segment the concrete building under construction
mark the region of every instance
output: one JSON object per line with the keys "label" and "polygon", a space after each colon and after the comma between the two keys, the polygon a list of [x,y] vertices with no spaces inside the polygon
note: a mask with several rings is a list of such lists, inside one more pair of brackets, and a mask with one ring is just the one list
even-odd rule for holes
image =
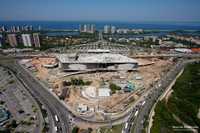
{"label": "concrete building under construction", "polygon": [[61,70],[66,71],[74,71],[91,70],[109,71],[126,70],[126,71],[135,70],[138,66],[138,62],[135,60],[119,54],[105,53],[101,53],[99,54],[59,54],[58,53],[57,58],[59,61],[59,66]]}

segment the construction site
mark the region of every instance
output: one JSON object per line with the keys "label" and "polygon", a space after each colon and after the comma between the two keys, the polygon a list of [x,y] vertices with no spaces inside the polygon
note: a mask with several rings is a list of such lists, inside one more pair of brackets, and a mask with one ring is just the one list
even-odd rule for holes
{"label": "construction site", "polygon": [[[124,115],[128,112],[131,105],[156,82],[167,72],[174,63],[171,59],[147,58],[134,58],[118,55],[119,56],[108,54],[102,53],[94,56],[96,57],[100,57],[100,60],[96,59],[92,60],[91,59],[94,55],[87,55],[88,58],[84,58],[79,55],[78,60],[72,62],[71,64],[76,63],[90,63],[95,61],[101,64],[102,62],[107,64],[109,61],[113,63],[117,62],[115,66],[119,63],[127,63],[130,67],[130,62],[134,64],[128,69],[116,69],[104,71],[96,69],[97,70],[82,69],[78,71],[63,71],[61,63],[69,61],[69,60],[65,58],[67,55],[61,56],[55,55],[55,57],[37,57],[30,59],[25,59],[20,61],[21,64],[29,70],[41,81],[50,87],[52,92],[56,94],[59,98],[65,102],[67,108],[76,115],[78,115],[86,119],[97,121],[103,121],[111,119],[116,119]],[[111,59],[104,61],[103,58],[108,55]],[[116,61],[120,56],[122,60]],[[75,55],[71,58],[77,58]],[[101,54],[105,54],[102,58]],[[117,59],[112,59],[112,57]],[[71,57],[70,55],[67,56]]]}
{"label": "construction site", "polygon": [[92,54],[93,53],[87,54],[89,53],[83,54],[60,54],[56,55],[56,57],[59,61],[59,67],[64,71],[76,71],[93,70],[103,70],[107,71],[124,70],[132,70],[136,68],[137,68],[138,64],[136,60],[132,59],[120,54],[106,53],[98,53],[100,52]]}

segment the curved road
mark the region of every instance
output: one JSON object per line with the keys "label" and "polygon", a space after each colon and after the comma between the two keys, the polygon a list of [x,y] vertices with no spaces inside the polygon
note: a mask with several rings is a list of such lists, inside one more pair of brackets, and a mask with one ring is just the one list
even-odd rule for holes
{"label": "curved road", "polygon": [[[58,131],[56,132],[65,133],[71,133],[71,130],[70,125],[68,119],[68,112],[63,106],[60,102],[58,102],[56,98],[45,88],[33,77],[25,70],[18,64],[16,63],[14,64],[10,63],[4,64],[6,63],[2,64],[14,72],[21,83],[23,83],[31,94],[39,100],[49,111],[53,117],[52,117],[54,121],[53,124],[53,125],[58,127]],[[57,115],[58,119],[58,121],[55,120],[55,115]],[[52,132],[55,132],[54,127]]]}
{"label": "curved road", "polygon": [[[70,125],[68,119],[68,115],[66,110],[64,110],[63,105],[59,102],[57,102],[57,99],[47,90],[39,83],[27,72],[17,64],[15,65],[18,73],[19,78],[23,80],[24,83],[28,85],[31,90],[38,98],[50,111],[53,117],[55,123],[53,124],[58,127],[58,132],[66,133],[70,133]],[[55,120],[55,115],[57,115],[58,119],[58,121]]]}
{"label": "curved road", "polygon": [[[132,115],[127,122],[127,126],[125,123],[124,129],[123,127],[122,133],[128,133],[132,132],[136,133],[142,133],[142,131],[145,127],[144,128],[144,123],[147,119],[151,109],[158,98],[162,95],[165,90],[173,81],[179,73],[184,67],[187,63],[190,63],[195,61],[193,60],[190,60],[186,61],[180,61],[164,76],[163,77],[160,81],[156,83],[152,89],[143,97],[141,101],[146,102],[143,104],[142,105],[140,101],[134,109],[139,111],[137,115]],[[134,110],[133,111],[134,113]],[[132,131],[131,130],[132,128]]]}
{"label": "curved road", "polygon": [[[8,67],[17,73],[17,77],[23,81],[28,87],[32,94],[39,99],[41,103],[45,105],[50,111],[52,114],[52,116],[57,115],[59,119],[58,123],[53,116],[54,120],[54,121],[59,130],[58,132],[69,133],[71,131],[69,122],[68,117],[70,113],[64,105],[60,102],[58,98],[57,98],[51,93],[50,93],[48,89],[38,82],[36,78],[33,76],[21,66],[20,65],[16,63],[17,64],[7,64]],[[172,71],[171,74],[166,75],[167,78],[163,78],[161,82],[156,85],[155,86],[147,95],[142,98],[141,98],[139,103],[136,107],[135,109],[139,112],[137,116],[131,114],[132,118],[128,121],[127,127],[124,128],[123,132],[130,132],[131,129],[134,125],[134,133],[140,133],[143,128],[143,121],[145,121],[146,116],[148,116],[150,110],[153,104],[158,97],[164,90],[163,88],[169,84],[173,79],[173,75],[177,76],[176,75],[177,70],[178,72],[179,67],[182,67],[182,65],[178,64],[175,66],[175,70]],[[141,102],[144,102],[142,101],[146,101],[145,105],[141,109]],[[78,119],[82,121],[81,117],[76,119]],[[133,109],[132,114],[134,114],[135,113]]]}

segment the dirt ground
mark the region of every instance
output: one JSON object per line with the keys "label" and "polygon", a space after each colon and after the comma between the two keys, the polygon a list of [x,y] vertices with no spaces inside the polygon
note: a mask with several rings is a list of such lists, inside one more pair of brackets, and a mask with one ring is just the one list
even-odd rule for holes
{"label": "dirt ground", "polygon": [[[149,88],[153,82],[159,80],[162,74],[163,72],[163,74],[168,71],[173,64],[171,61],[167,60],[162,60],[154,58],[152,59],[147,61],[149,61],[155,62],[154,63],[154,64],[141,67],[138,68],[138,72],[143,78],[145,88]],[[147,60],[145,59],[140,59],[139,61],[143,63],[144,60],[146,62]]]}
{"label": "dirt ground", "polygon": [[[32,63],[36,68],[37,69],[36,76],[42,80],[44,80],[51,83],[53,90],[57,95],[61,94],[63,88],[62,83],[64,81],[69,80],[73,77],[74,78],[81,78],[86,81],[92,81],[91,87],[92,86],[98,89],[101,85],[104,82],[108,82],[117,80],[118,81],[129,81],[135,84],[137,89],[141,84],[144,88],[148,88],[151,87],[152,83],[160,79],[160,78],[164,72],[168,71],[173,64],[171,61],[167,60],[163,60],[155,58],[149,59],[136,59],[139,63],[139,67],[137,71],[129,72],[102,72],[86,74],[81,74],[67,77],[63,78],[57,78],[61,76],[57,76],[58,68],[52,69],[48,69],[42,66],[44,65],[54,63],[56,62],[55,58],[34,58],[33,60],[32,58]],[[88,99],[82,96],[81,91],[81,89],[77,87],[71,87],[70,92],[69,98],[66,98],[65,100],[67,104],[76,110],[77,106],[77,104],[81,103],[85,104],[89,107],[91,108],[95,108],[97,107],[108,112],[115,112],[123,110],[127,105],[127,103],[131,102],[137,99],[138,97],[136,94],[132,93],[119,93],[111,95],[110,97],[102,98],[99,100]],[[134,77],[137,75],[143,78],[140,80],[136,80]]]}
{"label": "dirt ground", "polygon": [[41,79],[46,80],[47,78],[48,76],[49,78],[49,69],[46,68],[42,65],[48,65],[56,63],[56,59],[54,58],[33,58],[32,61],[31,60],[33,67],[34,65],[37,70],[37,77]]}

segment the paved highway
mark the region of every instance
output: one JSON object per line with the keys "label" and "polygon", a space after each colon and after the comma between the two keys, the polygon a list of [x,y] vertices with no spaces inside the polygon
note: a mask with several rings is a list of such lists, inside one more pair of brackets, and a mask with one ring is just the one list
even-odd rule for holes
{"label": "paved highway", "polygon": [[[135,112],[134,110],[138,110],[138,114],[136,115],[131,115],[131,116],[127,122],[127,125],[124,126],[122,133],[130,133],[132,128],[134,133],[142,133],[142,131],[144,128],[144,123],[147,119],[151,109],[158,98],[162,95],[165,90],[171,83],[176,77],[179,72],[184,68],[185,64],[192,62],[193,62],[193,60],[191,61],[180,61],[165,75],[163,77],[160,81],[155,84],[153,88],[148,91],[140,100],[140,101],[133,109],[133,113]],[[143,103],[144,101],[144,104],[140,104]]]}
{"label": "paved highway", "polygon": [[[151,58],[166,57],[172,57],[187,58],[200,58],[200,54],[196,54],[184,53],[174,53],[172,54],[160,54],[144,55],[132,55],[131,58]],[[29,54],[23,53],[20,53],[16,54],[11,54],[7,56],[4,56],[4,59],[8,58],[8,59],[12,58],[19,59],[29,58],[38,57],[55,57],[55,55],[51,53],[47,54],[49,53],[38,54],[38,53],[33,54],[35,53]],[[124,52],[123,50],[120,52]],[[72,49],[71,51],[73,51]],[[85,51],[87,51],[86,49]]]}
{"label": "paved highway", "polygon": [[171,83],[175,78],[178,73],[183,69],[184,65],[184,63],[180,62],[175,66],[174,65],[174,69],[171,69],[168,73],[168,74],[163,77],[160,82],[158,86],[158,84],[152,89],[151,94],[150,92],[147,98],[146,97],[146,102],[147,102],[145,106],[142,108],[141,109],[139,114],[137,118],[136,119],[136,123],[134,127],[134,132],[137,133],[141,133],[144,128],[143,122],[148,118],[148,114],[149,114],[152,107],[156,101],[159,97],[164,91]]}
{"label": "paved highway", "polygon": [[58,118],[58,120],[55,120],[55,117],[54,117],[53,118],[55,122],[55,126],[58,127],[58,132],[66,133],[70,133],[70,128],[68,118],[68,113],[60,102],[58,102],[58,99],[57,99],[45,88],[39,83],[38,84],[37,80],[33,77],[25,70],[19,65],[16,62],[16,67],[18,72],[18,76],[31,88],[33,92],[41,101],[42,102],[46,105],[52,114],[54,116],[57,116]]}
{"label": "paved highway", "polygon": [[[28,72],[18,64],[16,63],[14,64],[4,64],[14,72],[15,72],[17,77],[23,84],[27,86],[27,87],[34,97],[36,97],[49,111],[53,117],[54,123],[50,125],[52,126],[56,126],[58,129],[57,133],[71,133],[70,125],[68,119],[68,112],[64,106],[59,102],[58,101],[50,92],[39,83],[37,81],[34,77],[31,76],[29,72]],[[55,114],[58,118],[58,121],[56,120],[55,119]],[[54,130],[51,132],[57,132],[53,129],[55,128],[51,128]]]}
{"label": "paved highway", "polygon": [[[70,125],[67,117],[70,113],[72,117],[73,116],[74,121],[83,122],[89,123],[97,125],[109,125],[111,121],[113,123],[116,121],[120,121],[120,120],[125,118],[128,114],[124,116],[114,120],[110,121],[110,120],[99,122],[95,121],[91,121],[85,120],[86,119],[80,117],[76,117],[68,111],[66,107],[61,103],[59,99],[55,97],[52,93],[49,92],[48,88],[47,88],[38,82],[38,80],[27,70],[23,68],[20,64],[16,63],[14,64],[3,64],[7,66],[15,72],[18,74],[16,75],[23,83],[27,85],[32,94],[43,104],[44,104],[47,109],[51,112],[52,115],[51,116],[57,115],[59,119],[59,122],[56,121],[54,117],[50,117],[54,119],[54,120],[55,126],[57,126],[61,131],[59,132],[63,132],[66,133],[70,132]],[[7,61],[7,59],[11,60],[11,58],[5,58]],[[54,124],[50,124],[53,125],[54,125]]]}
{"label": "paved highway", "polygon": [[[61,103],[59,99],[55,97],[52,93],[50,93],[48,89],[38,82],[38,80],[29,72],[22,67],[18,64],[9,64],[10,68],[14,70],[16,72],[18,72],[18,76],[20,80],[21,78],[23,82],[27,84],[30,89],[35,97],[36,97],[49,109],[52,114],[52,116],[57,115],[59,119],[58,123],[53,116],[55,124],[58,128],[61,131],[57,131],[59,132],[70,133],[70,125],[68,119],[69,112],[65,106]],[[127,132],[126,133],[130,132],[131,128],[134,127],[134,133],[140,133],[143,128],[143,120],[144,122],[147,115],[148,117],[149,111],[157,98],[161,95],[164,90],[164,89],[161,88],[167,88],[164,86],[168,86],[174,78],[173,75],[176,76],[176,73],[181,66],[179,63],[178,66],[175,66],[174,70],[167,75],[163,77],[162,81],[158,82],[155,86],[138,101],[137,100],[137,105],[133,110],[131,114],[132,117],[128,120],[127,128],[125,126],[123,132]],[[106,124],[106,122],[95,122],[95,121],[91,123],[102,124]],[[76,117],[76,120],[81,121],[87,121],[83,119]],[[141,102],[146,101],[146,102],[143,106],[145,107],[141,107]],[[138,112],[137,116],[135,116],[136,109]]]}

